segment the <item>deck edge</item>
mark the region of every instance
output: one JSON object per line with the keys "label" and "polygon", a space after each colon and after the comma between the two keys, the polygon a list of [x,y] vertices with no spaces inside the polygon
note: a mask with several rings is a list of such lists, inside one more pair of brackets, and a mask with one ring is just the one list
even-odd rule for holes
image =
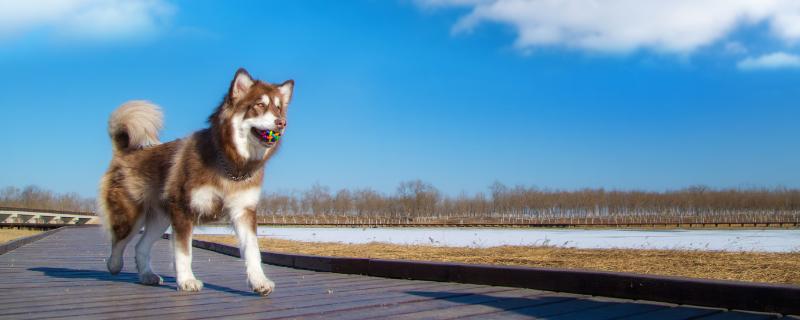
{"label": "deck edge", "polygon": [[[723,280],[711,280],[669,276],[647,275],[631,273],[549,268],[415,261],[302,255],[262,251],[262,261],[267,264],[316,271],[363,275],[390,278],[452,282],[515,287],[569,293],[710,307],[794,315],[800,314],[800,286]],[[240,258],[239,248],[233,246],[195,239],[192,243],[194,247]]]}
{"label": "deck edge", "polygon": [[0,256],[14,250],[23,246],[34,242],[40,240],[57,232],[62,230],[65,227],[60,227],[55,229],[50,230],[37,234],[13,240],[3,244],[0,244]]}

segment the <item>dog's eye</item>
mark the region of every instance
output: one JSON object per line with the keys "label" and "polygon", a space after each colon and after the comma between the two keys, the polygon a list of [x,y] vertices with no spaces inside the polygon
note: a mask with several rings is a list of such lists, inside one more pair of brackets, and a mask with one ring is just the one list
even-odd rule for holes
{"label": "dog's eye", "polygon": [[260,102],[258,103],[257,104],[256,102],[255,107],[260,108],[265,108],[265,107],[264,103]]}

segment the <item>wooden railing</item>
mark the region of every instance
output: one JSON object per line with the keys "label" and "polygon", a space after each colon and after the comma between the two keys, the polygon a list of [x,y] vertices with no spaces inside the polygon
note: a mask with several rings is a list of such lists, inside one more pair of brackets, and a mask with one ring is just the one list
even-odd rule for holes
{"label": "wooden railing", "polygon": [[98,217],[90,213],[82,212],[75,212],[52,210],[46,210],[22,208],[18,208],[0,207],[0,226],[13,227],[19,227],[41,229],[45,229],[52,226],[67,225],[74,225],[98,223]]}

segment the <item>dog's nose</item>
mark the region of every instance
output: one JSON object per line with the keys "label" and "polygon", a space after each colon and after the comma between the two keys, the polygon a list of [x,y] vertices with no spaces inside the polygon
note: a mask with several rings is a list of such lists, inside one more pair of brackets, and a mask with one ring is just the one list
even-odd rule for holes
{"label": "dog's nose", "polygon": [[287,122],[286,119],[276,119],[275,121],[275,125],[279,128],[277,129],[283,129],[287,126]]}

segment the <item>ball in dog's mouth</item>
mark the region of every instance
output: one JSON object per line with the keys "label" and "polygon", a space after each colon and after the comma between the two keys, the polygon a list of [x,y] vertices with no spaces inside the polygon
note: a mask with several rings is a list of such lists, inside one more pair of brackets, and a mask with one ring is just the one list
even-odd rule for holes
{"label": "ball in dog's mouth", "polygon": [[263,144],[270,146],[274,144],[280,140],[282,133],[278,131],[268,130],[261,130],[256,128],[252,128],[251,131],[254,136]]}

